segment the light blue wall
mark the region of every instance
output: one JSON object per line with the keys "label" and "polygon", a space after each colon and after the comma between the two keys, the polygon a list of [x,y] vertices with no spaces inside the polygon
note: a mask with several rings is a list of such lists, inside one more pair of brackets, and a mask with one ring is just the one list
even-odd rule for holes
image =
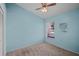
{"label": "light blue wall", "polygon": [[[79,9],[75,9],[75,10],[70,11],[59,15],[54,17],[51,17],[47,20],[50,20],[46,22],[46,26],[48,22],[53,22],[54,20],[55,24],[55,39],[46,39],[47,42],[55,45],[63,48],[71,51],[79,53]],[[60,22],[61,23],[67,23],[68,25],[67,32],[62,32],[59,27]],[[46,27],[46,29],[47,29],[47,28]]]}
{"label": "light blue wall", "polygon": [[7,52],[10,51],[14,50],[18,48],[26,47],[30,45],[35,44],[39,42],[43,42],[42,41],[44,37],[44,29],[43,20],[39,17],[34,14],[33,14],[27,10],[27,11],[24,9],[20,7],[15,4],[6,4],[7,13],[6,26],[6,46]]}

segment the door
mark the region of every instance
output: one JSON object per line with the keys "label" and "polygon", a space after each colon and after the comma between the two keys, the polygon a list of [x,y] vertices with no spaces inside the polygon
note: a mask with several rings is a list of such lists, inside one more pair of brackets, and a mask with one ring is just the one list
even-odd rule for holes
{"label": "door", "polygon": [[2,31],[3,33],[2,28],[3,28],[2,25],[2,19],[3,21],[2,17],[3,18],[2,13],[1,9],[2,10],[0,6],[0,57],[2,54],[2,35],[3,35]]}

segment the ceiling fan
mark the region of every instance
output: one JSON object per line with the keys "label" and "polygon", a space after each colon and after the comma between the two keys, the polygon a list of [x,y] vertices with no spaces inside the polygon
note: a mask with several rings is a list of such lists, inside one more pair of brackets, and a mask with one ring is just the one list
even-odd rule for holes
{"label": "ceiling fan", "polygon": [[42,7],[35,9],[37,10],[41,10],[43,12],[47,12],[48,11],[48,7],[50,7],[56,5],[56,3],[46,4],[48,3],[41,3]]}

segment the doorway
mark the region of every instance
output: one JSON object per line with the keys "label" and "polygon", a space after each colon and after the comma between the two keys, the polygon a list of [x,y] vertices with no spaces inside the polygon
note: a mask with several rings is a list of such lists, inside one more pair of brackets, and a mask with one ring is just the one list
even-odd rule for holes
{"label": "doorway", "polygon": [[1,6],[0,7],[0,56],[4,55],[3,54],[3,12]]}

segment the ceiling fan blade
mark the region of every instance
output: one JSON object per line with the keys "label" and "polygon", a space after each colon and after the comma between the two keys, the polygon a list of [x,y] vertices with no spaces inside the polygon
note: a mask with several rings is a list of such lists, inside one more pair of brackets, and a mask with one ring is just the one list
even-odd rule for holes
{"label": "ceiling fan blade", "polygon": [[42,7],[38,8],[36,10],[42,9]]}
{"label": "ceiling fan blade", "polygon": [[52,3],[46,6],[50,7],[48,6],[52,6],[56,5],[56,3]]}

